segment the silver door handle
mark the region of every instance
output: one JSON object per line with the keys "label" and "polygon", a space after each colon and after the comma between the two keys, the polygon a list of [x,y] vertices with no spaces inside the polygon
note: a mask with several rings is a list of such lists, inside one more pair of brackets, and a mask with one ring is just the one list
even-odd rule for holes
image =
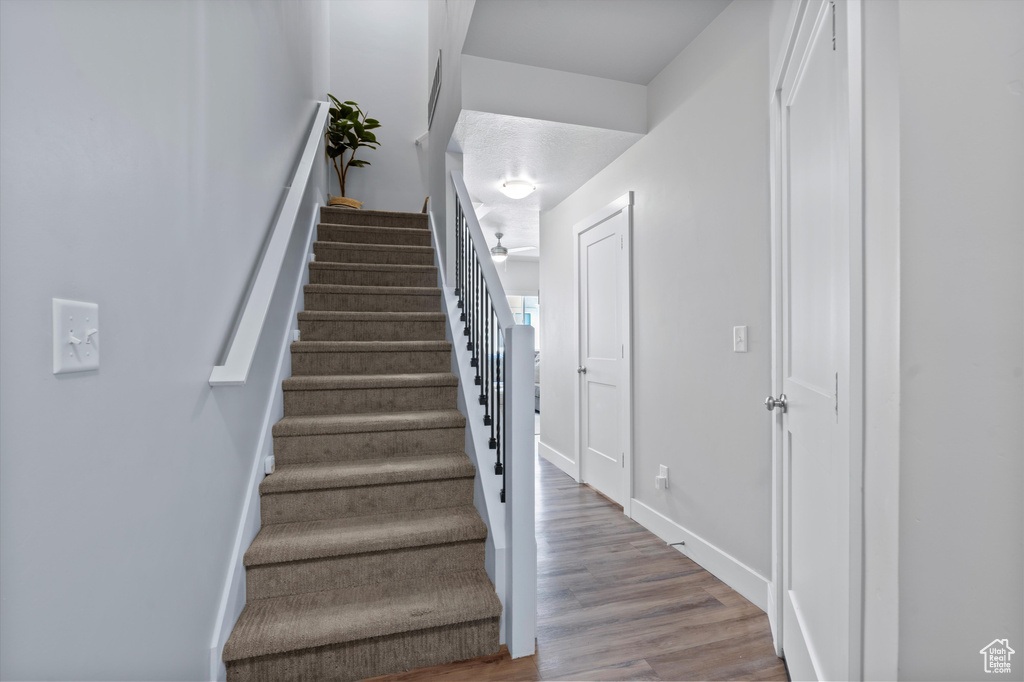
{"label": "silver door handle", "polygon": [[586,374],[588,369],[584,366],[579,366],[576,371],[580,374]]}
{"label": "silver door handle", "polygon": [[768,411],[771,411],[778,406],[783,414],[787,411],[787,396],[783,393],[777,399],[769,395],[765,400],[765,406]]}

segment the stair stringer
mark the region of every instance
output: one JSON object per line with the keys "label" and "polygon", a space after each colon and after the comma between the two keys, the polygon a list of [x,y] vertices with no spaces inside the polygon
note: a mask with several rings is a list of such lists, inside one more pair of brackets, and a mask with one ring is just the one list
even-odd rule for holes
{"label": "stair stringer", "polygon": [[485,550],[485,567],[503,607],[500,622],[500,644],[506,644],[506,624],[510,611],[506,602],[507,580],[505,504],[500,501],[502,478],[493,472],[493,452],[488,446],[491,431],[483,424],[484,409],[476,399],[474,377],[470,369],[471,352],[467,350],[462,329],[459,322],[459,310],[453,288],[447,285],[443,266],[438,257],[437,248],[439,241],[432,213],[428,212],[428,219],[434,247],[434,261],[438,274],[438,285],[442,291],[442,305],[446,320],[445,330],[446,340],[453,345],[451,372],[459,378],[457,397],[458,410],[467,418],[465,451],[476,467],[477,473],[474,484],[474,506],[488,528]]}

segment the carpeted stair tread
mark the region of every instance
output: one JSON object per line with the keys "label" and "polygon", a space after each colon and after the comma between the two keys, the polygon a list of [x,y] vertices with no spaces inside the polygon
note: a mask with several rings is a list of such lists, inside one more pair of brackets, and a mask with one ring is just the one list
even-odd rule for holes
{"label": "carpeted stair tread", "polygon": [[317,238],[321,241],[335,241],[369,243],[401,243],[413,245],[429,245],[431,237],[430,231],[417,227],[382,226],[366,225],[356,225],[320,222],[317,226]]}
{"label": "carpeted stair tread", "polygon": [[457,478],[470,478],[475,476],[475,467],[464,453],[438,453],[407,457],[398,457],[325,463],[311,463],[282,465],[276,468],[275,472],[265,478],[259,486],[260,495],[305,490],[331,489]]}
{"label": "carpeted stair tread", "polygon": [[291,353],[349,353],[410,352],[451,351],[453,345],[449,342],[440,340],[428,340],[424,341],[298,341],[291,344]]}
{"label": "carpeted stair tread", "polygon": [[383,312],[361,311],[302,311],[297,314],[300,321],[330,321],[334,320],[351,321],[400,321],[404,322],[419,321],[445,321],[445,314],[441,312]]}
{"label": "carpeted stair tread", "polygon": [[407,272],[436,272],[436,266],[430,265],[395,264],[357,263],[334,262],[328,261],[314,261],[308,264],[311,270],[341,270],[394,272],[398,273]]}
{"label": "carpeted stair tread", "polygon": [[407,245],[377,244],[371,244],[351,242],[327,241],[318,241],[314,242],[314,248],[342,249],[352,251],[404,252],[408,253],[433,254],[433,247],[429,246]]}
{"label": "carpeted stair tread", "polygon": [[376,295],[441,296],[441,289],[437,287],[380,286],[349,285],[335,284],[305,284],[303,293],[323,293]]}
{"label": "carpeted stair tread", "polygon": [[321,206],[320,211],[320,222],[331,224],[346,224],[386,226],[397,221],[406,223],[418,229],[429,230],[427,214],[421,213],[363,209],[354,209],[330,206]]}
{"label": "carpeted stair tread", "polygon": [[284,391],[309,390],[358,389],[400,388],[406,387],[458,386],[458,377],[450,372],[437,372],[434,373],[353,375],[322,375],[292,376],[282,382]]}
{"label": "carpeted stair tread", "polygon": [[423,228],[417,227],[407,227],[387,226],[367,225],[327,222],[319,222],[317,228],[323,227],[332,229],[373,232],[377,232],[395,234],[407,233],[409,234],[422,235],[424,232]]}
{"label": "carpeted stair tread", "polygon": [[418,411],[385,413],[366,413],[335,415],[290,416],[281,419],[273,427],[273,436],[298,436],[409,430],[456,428],[465,426],[467,420],[457,409],[444,410]]}
{"label": "carpeted stair tread", "polygon": [[255,600],[246,605],[224,647],[222,659],[226,662],[253,657],[270,655],[400,633],[500,618],[501,604],[486,573],[481,571],[441,575],[401,582],[366,585],[348,589],[325,591]]}
{"label": "carpeted stair tread", "polygon": [[431,545],[482,540],[486,538],[487,529],[475,508],[470,506],[325,520],[274,524],[263,527],[243,557],[245,566],[253,566]]}

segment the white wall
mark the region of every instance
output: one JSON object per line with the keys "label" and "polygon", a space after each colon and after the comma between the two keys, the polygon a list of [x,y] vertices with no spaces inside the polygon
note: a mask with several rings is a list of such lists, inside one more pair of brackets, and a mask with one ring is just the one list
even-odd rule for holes
{"label": "white wall", "polygon": [[894,0],[877,0],[863,4],[864,188],[864,502],[864,549],[863,672],[866,680],[889,680],[897,678],[899,640],[898,525],[899,510],[900,358],[900,167],[899,130],[900,120],[898,3]]}
{"label": "white wall", "polygon": [[636,133],[647,133],[647,88],[642,85],[468,55],[462,55],[462,106],[468,110]]}
{"label": "white wall", "polygon": [[426,145],[428,158],[428,189],[431,197],[430,210],[440,235],[438,247],[444,256],[442,266],[451,269],[454,264],[454,239],[447,236],[455,227],[447,221],[447,215],[453,209],[447,152],[460,150],[447,148],[462,108],[461,81],[461,54],[476,0],[428,0],[428,36],[427,83],[432,81],[439,49],[443,52],[441,87],[433,121]]}
{"label": "white wall", "polygon": [[[770,389],[769,206],[768,183],[768,15],[772,3],[735,1],[649,85],[650,133],[557,207],[541,214],[542,367],[545,408],[541,414],[541,443],[572,459],[574,453],[573,394],[577,379],[572,296],[572,225],[632,189],[635,193],[634,234],[634,498],[692,532],[763,577],[770,575],[771,462],[770,419],[761,402]],[[732,353],[732,326],[749,325],[749,354]],[[654,478],[660,463],[670,466],[670,490],[654,490]]]}
{"label": "white wall", "polygon": [[[266,326],[278,332],[264,336],[246,387],[210,389],[207,377],[221,356],[256,259],[327,84],[326,5],[316,2],[0,2],[0,377],[0,676],[4,679],[206,679],[211,634],[270,385],[289,302],[278,291]],[[51,297],[99,302],[103,366],[97,371],[56,377],[51,373]],[[317,166],[316,186],[324,187],[323,166]]]}
{"label": "white wall", "polygon": [[540,265],[539,260],[511,258],[504,261],[506,263],[495,265],[504,289],[508,295],[537,295],[539,290],[539,277]]}
{"label": "white wall", "polygon": [[900,66],[901,432],[900,454],[899,669],[900,679],[958,680],[986,678],[979,650],[995,638],[1008,638],[1015,651],[1012,679],[1024,679],[1024,416],[1024,158],[1024,2],[904,0],[899,5]]}
{"label": "white wall", "polygon": [[[427,4],[419,0],[330,0],[330,92],[343,101],[355,100],[370,117],[378,119],[382,125],[375,133],[381,144],[377,150],[361,149],[356,157],[371,162],[370,167],[350,169],[346,184],[347,196],[364,202],[363,208],[420,212],[426,193],[427,158],[425,149],[414,144],[415,140],[427,131],[427,108],[429,81],[427,62]],[[338,182],[331,166],[331,194],[338,194]]]}

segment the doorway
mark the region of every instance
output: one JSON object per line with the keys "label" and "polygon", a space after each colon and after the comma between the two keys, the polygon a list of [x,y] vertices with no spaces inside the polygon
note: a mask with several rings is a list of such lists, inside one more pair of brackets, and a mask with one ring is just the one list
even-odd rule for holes
{"label": "doorway", "polygon": [[793,679],[861,679],[862,537],[862,280],[862,188],[860,0],[803,0],[787,35],[788,52],[777,80],[772,108],[773,248],[773,392],[765,403],[773,412],[773,573],[769,601],[777,652],[784,656]]}
{"label": "doorway", "polygon": [[623,507],[624,512],[631,517],[632,479],[631,283],[630,261],[633,195],[631,191],[574,226],[574,277],[578,358],[575,406],[577,479],[591,486]]}

